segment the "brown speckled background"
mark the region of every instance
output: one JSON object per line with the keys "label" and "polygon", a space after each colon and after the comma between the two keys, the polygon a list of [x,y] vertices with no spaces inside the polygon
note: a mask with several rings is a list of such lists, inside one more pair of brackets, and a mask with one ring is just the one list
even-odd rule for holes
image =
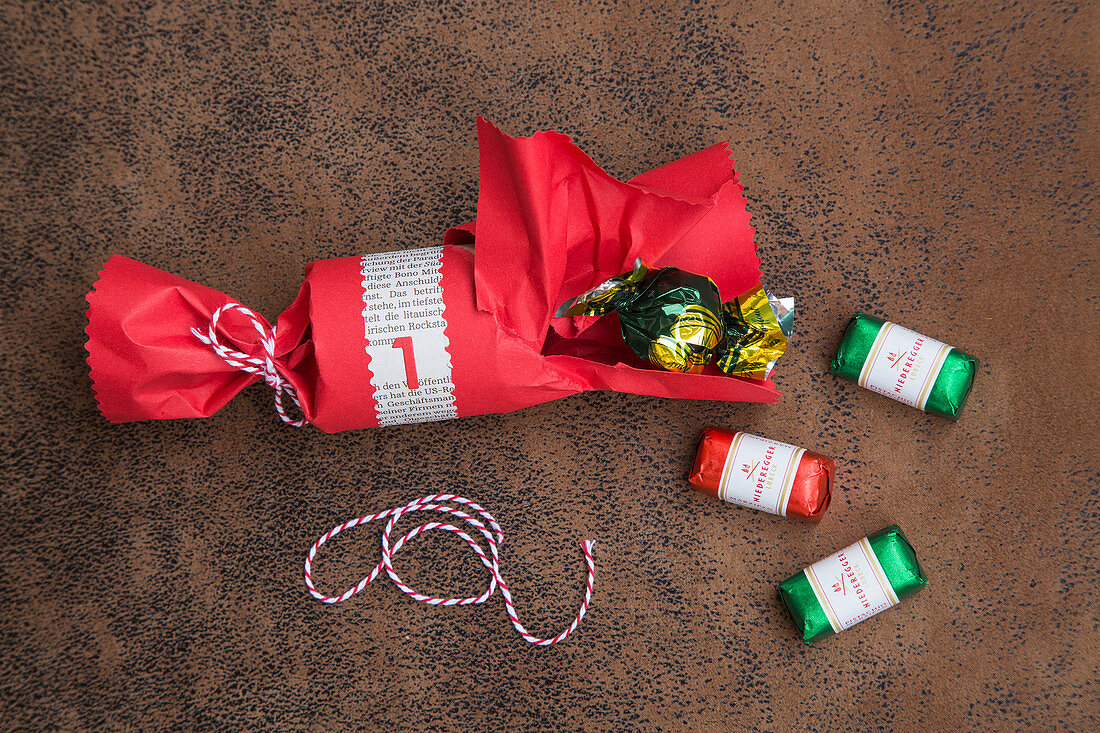
{"label": "brown speckled background", "polygon": [[[401,3],[396,2],[5,2],[0,13],[0,366],[3,375],[0,729],[569,730],[1080,730],[1100,728],[1098,704],[1097,289],[1097,5],[1071,2],[737,2],[714,8],[698,2]],[[516,135],[558,127],[614,174],[626,177],[728,137],[742,173],[769,284],[800,299],[797,336],[778,377],[786,396],[775,406],[725,405],[593,393],[507,415],[332,436],[282,426],[259,385],[208,421],[109,425],[96,413],[83,356],[85,293],[107,255],[118,251],[220,289],[273,318],[291,301],[308,260],[438,243],[444,228],[474,216],[477,178],[474,115],[482,113]],[[523,618],[534,631],[556,633],[581,599],[580,538],[597,537],[599,575],[591,613],[567,644],[535,650],[508,626],[500,601],[467,609],[423,607],[383,582],[338,608],[317,604],[299,577],[305,549],[333,524],[440,488],[470,495],[495,511],[509,535],[502,558]],[[811,648],[799,643],[774,592],[786,575],[886,524],[900,523],[915,543],[932,584],[899,608]],[[683,482],[697,430],[708,423],[748,429],[839,457],[838,495],[820,527],[717,504]],[[834,380],[826,366],[844,322],[857,308],[881,314],[961,347],[983,359],[976,391],[957,426]],[[398,562],[418,585],[434,592],[477,593],[476,561],[451,538],[427,536]],[[345,588],[374,562],[378,529],[352,533],[322,555],[317,581],[330,590]]]}

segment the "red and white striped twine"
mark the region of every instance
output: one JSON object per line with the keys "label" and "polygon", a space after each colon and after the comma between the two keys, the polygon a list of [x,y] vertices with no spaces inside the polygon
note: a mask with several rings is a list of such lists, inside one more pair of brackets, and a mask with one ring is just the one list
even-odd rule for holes
{"label": "red and white striped twine", "polygon": [[[230,366],[255,375],[261,376],[267,384],[275,390],[275,408],[280,418],[286,423],[296,427],[300,427],[307,423],[304,417],[294,421],[287,415],[281,398],[285,392],[301,411],[301,405],[291,384],[280,375],[275,366],[275,327],[267,328],[253,311],[235,302],[229,302],[217,309],[213,314],[206,334],[192,327],[191,332],[198,340],[207,345]],[[217,339],[216,332],[219,319],[223,313],[230,310],[236,310],[249,318],[260,337],[260,343],[264,352],[262,357],[253,356],[222,345]]]}
{"label": "red and white striped twine", "polygon": [[[546,646],[562,641],[575,631],[587,612],[593,591],[595,568],[592,550],[594,542],[590,540],[581,543],[588,569],[584,599],[572,623],[558,635],[551,638],[541,638],[531,635],[518,619],[510,591],[499,570],[498,546],[505,539],[500,526],[486,510],[471,500],[451,494],[435,494],[414,500],[404,506],[357,518],[337,526],[319,538],[310,549],[304,562],[304,579],[310,594],[323,603],[334,604],[348,599],[360,592],[384,570],[397,587],[415,600],[429,604],[446,606],[475,604],[487,601],[499,586],[509,620],[521,636],[533,645]],[[408,541],[422,533],[435,528],[454,533],[472,549],[490,573],[489,587],[480,596],[465,598],[435,598],[419,593],[404,582],[393,569],[392,558]],[[316,590],[311,577],[311,565],[320,547],[333,537],[346,530],[379,519],[387,519],[383,532],[381,559],[368,576],[339,596],[327,596]],[[440,522],[428,522],[407,532],[391,545],[390,539],[394,525],[405,514],[414,511],[439,511],[461,520],[478,531],[488,544],[488,555],[476,540],[457,526]],[[463,505],[482,518],[484,522],[458,508],[440,502]]]}

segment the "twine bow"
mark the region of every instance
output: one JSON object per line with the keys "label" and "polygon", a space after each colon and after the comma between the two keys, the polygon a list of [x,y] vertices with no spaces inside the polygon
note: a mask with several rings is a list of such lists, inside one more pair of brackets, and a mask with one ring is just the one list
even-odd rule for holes
{"label": "twine bow", "polygon": [[[304,418],[293,420],[287,415],[282,399],[284,392],[288,395],[298,409],[301,410],[301,404],[292,385],[280,375],[275,366],[275,345],[276,339],[275,328],[266,326],[254,312],[236,302],[229,302],[217,309],[212,315],[206,334],[192,327],[191,332],[199,341],[208,346],[229,365],[248,373],[261,376],[267,384],[275,390],[275,408],[282,421],[296,427],[301,427],[308,421]],[[259,335],[263,354],[259,357],[244,353],[223,345],[218,341],[216,333],[218,322],[222,314],[230,310],[236,310],[248,318]]]}
{"label": "twine bow", "polygon": [[[509,620],[521,636],[533,645],[546,646],[562,641],[575,631],[586,613],[591,600],[595,571],[591,540],[582,543],[588,571],[584,599],[572,623],[558,635],[551,638],[539,638],[529,633],[519,620],[514,607],[511,593],[499,570],[498,546],[505,539],[502,530],[491,514],[471,500],[451,494],[427,495],[402,506],[352,520],[337,526],[319,538],[309,550],[304,565],[304,578],[309,594],[323,603],[334,604],[348,599],[360,592],[384,570],[397,587],[415,600],[428,604],[447,606],[476,604],[486,602],[499,586]],[[392,558],[407,542],[422,533],[434,528],[454,533],[470,547],[490,573],[489,586],[481,595],[467,598],[437,598],[424,595],[409,587],[393,569]],[[312,562],[321,546],[340,532],[378,519],[388,519],[383,531],[381,559],[368,576],[339,596],[327,596],[316,590],[311,575]],[[407,532],[391,546],[390,539],[394,525],[405,514],[414,511],[439,511],[461,520],[478,531],[488,544],[488,555],[475,539],[458,527],[442,522],[428,522]],[[482,521],[458,508],[441,502],[463,505],[480,516]]]}

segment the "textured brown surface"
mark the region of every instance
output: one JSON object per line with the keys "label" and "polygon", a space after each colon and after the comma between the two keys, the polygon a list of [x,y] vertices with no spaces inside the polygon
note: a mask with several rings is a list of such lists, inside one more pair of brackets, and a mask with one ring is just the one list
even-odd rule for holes
{"label": "textured brown surface", "polygon": [[[1096,309],[1097,11],[1075,3],[738,3],[712,10],[695,3],[560,2],[533,12],[521,4],[308,2],[5,3],[0,24],[3,442],[0,728],[587,730],[1097,729],[1098,709]],[[796,338],[778,379],[786,394],[776,406],[737,406],[591,393],[509,415],[330,436],[280,425],[265,387],[252,387],[212,420],[110,426],[95,413],[83,352],[83,297],[108,254],[118,251],[223,290],[272,317],[287,306],[310,259],[438,243],[444,227],[476,212],[476,113],[517,134],[556,126],[615,174],[625,177],[727,137],[739,163],[769,283],[801,300]],[[599,573],[592,612],[570,642],[548,649],[529,648],[507,624],[499,599],[476,609],[415,605],[386,583],[335,609],[315,603],[303,590],[299,564],[312,540],[335,522],[446,487],[493,508],[509,536],[503,559],[523,618],[534,631],[557,632],[581,598],[580,538],[597,537]],[[791,572],[890,522],[904,526],[930,575],[930,587],[898,608],[811,648],[798,643],[774,588]],[[788,440],[839,457],[837,496],[820,527],[719,505],[684,482],[696,431],[710,422]],[[982,358],[977,386],[959,425],[922,414],[830,377],[826,365],[844,322],[858,308],[895,319]],[[475,591],[473,558],[445,537],[427,537],[398,563],[427,590]],[[317,580],[332,590],[351,584],[375,557],[377,529],[346,538],[323,556]]]}

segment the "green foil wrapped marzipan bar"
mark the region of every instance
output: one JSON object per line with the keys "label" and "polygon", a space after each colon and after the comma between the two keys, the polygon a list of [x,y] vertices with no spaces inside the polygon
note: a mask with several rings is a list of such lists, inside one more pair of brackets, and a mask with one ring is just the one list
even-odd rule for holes
{"label": "green foil wrapped marzipan bar", "polygon": [[898,325],[863,313],[857,313],[848,323],[831,365],[833,373],[860,386],[925,411],[957,420],[971,390],[978,365],[977,359],[957,349]]}
{"label": "green foil wrapped marzipan bar", "polygon": [[927,582],[912,547],[899,527],[891,526],[873,534],[793,575],[780,585],[779,594],[805,642],[810,643],[842,631],[867,618],[889,608],[920,590]]}

